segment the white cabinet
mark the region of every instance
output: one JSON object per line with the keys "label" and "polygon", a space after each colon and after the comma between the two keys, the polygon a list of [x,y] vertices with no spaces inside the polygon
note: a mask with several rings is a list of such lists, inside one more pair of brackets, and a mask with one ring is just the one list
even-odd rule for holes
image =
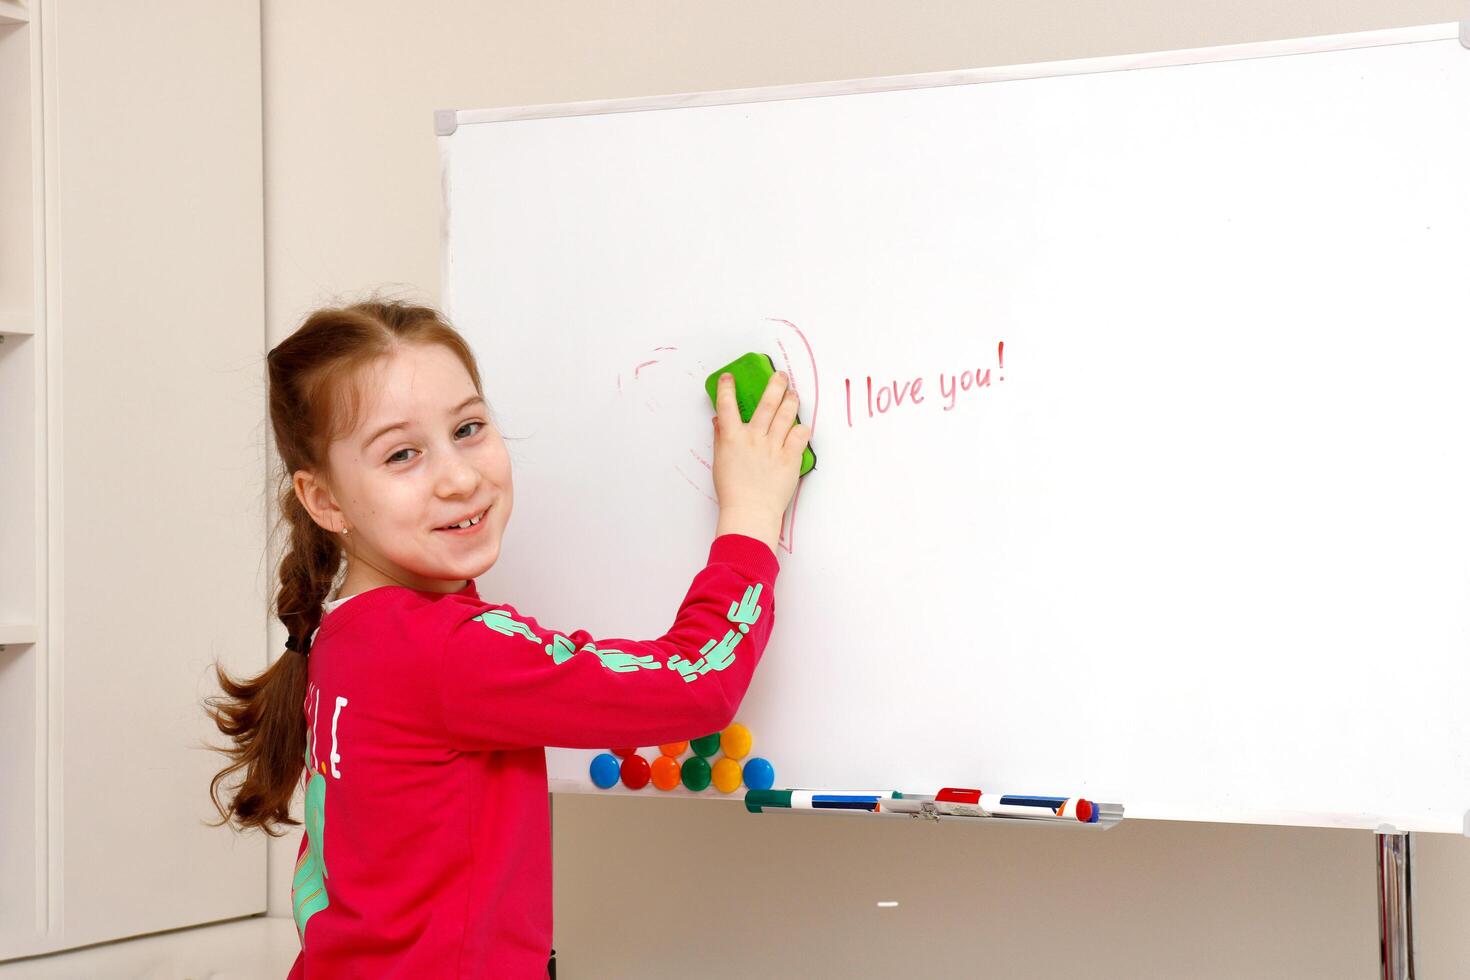
{"label": "white cabinet", "polygon": [[263,208],[259,6],[254,1],[126,3],[0,2],[0,961],[266,911],[266,840],[209,827],[208,781],[224,759],[202,746],[221,739],[204,714],[202,699],[217,692],[211,667],[216,658],[236,676],[267,666],[265,519]]}

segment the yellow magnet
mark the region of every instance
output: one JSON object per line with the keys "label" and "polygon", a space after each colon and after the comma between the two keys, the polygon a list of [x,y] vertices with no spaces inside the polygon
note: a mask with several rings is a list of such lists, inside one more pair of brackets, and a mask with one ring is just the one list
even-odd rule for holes
{"label": "yellow magnet", "polygon": [[740,788],[742,781],[742,770],[740,764],[731,758],[722,758],[714,764],[712,772],[713,783],[720,792],[727,794],[732,793]]}
{"label": "yellow magnet", "polygon": [[725,756],[731,759],[736,760],[743,758],[750,752],[753,740],[751,732],[744,725],[736,723],[725,729],[721,735],[721,747]]}

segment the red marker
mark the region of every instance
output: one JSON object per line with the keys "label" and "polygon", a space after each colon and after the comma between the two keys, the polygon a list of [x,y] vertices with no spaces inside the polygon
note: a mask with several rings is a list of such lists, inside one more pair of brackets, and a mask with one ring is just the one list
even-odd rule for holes
{"label": "red marker", "polygon": [[934,801],[937,812],[948,815],[1016,817],[1034,819],[1063,819],[1089,823],[1096,822],[1099,815],[1097,807],[1087,799],[1032,796],[1016,794],[986,794],[977,789],[957,788],[943,788],[935,795]]}

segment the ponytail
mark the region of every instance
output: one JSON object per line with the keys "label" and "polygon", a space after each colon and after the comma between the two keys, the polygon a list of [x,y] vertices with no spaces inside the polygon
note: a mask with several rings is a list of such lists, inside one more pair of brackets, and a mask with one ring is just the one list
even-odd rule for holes
{"label": "ponytail", "polygon": [[[289,484],[280,495],[281,523],[291,523],[291,547],[280,565],[280,585],[276,598],[277,615],[287,629],[291,646],[262,674],[247,680],[233,680],[216,661],[215,672],[226,697],[207,699],[209,714],[221,733],[233,740],[233,748],[223,750],[232,762],[211,779],[210,796],[222,818],[210,826],[219,826],[233,818],[242,829],[258,827],[278,837],[271,824],[300,825],[288,812],[305,764],[306,730],[304,711],[308,678],[309,639],[320,622],[323,603],[329,593],[343,554],[339,543],[313,520]],[[222,804],[217,793],[220,782],[242,768],[246,775],[228,805]]]}

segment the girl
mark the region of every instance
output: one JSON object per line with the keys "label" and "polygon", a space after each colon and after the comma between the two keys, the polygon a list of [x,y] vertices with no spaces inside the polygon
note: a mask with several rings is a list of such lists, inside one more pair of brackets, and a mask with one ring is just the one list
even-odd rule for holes
{"label": "girl", "polygon": [[[585,748],[665,743],[724,728],[732,721],[773,628],[777,538],[811,430],[794,422],[799,402],[783,374],[771,379],[749,423],[742,423],[728,374],[718,381],[713,470],[720,510],[714,539],[666,635],[646,642],[553,630],[508,605],[481,600],[474,581],[496,563],[513,503],[508,453],[486,403],[474,357],[462,337],[433,309],[379,300],[317,311],[268,355],[270,415],[283,468],[279,506],[291,532],[274,608],[288,631],[287,652],[257,678],[234,680],[215,664],[225,697],[209,699],[211,717],[234,744],[209,790],[224,823],[233,818],[243,828],[298,824],[288,813],[294,789],[304,775],[305,825],[291,894],[301,948],[290,977],[545,977],[552,934],[550,839],[544,745]],[[242,768],[245,776],[225,806],[216,794],[221,779]],[[334,596],[329,593],[345,556],[345,574]]]}

